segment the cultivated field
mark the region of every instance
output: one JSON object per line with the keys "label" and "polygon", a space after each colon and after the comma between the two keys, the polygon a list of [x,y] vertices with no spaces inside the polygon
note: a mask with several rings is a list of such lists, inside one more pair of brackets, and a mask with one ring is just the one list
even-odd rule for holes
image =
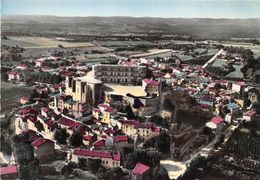
{"label": "cultivated field", "polygon": [[2,80],[1,85],[1,113],[2,113],[11,109],[12,108],[16,107],[19,105],[19,101],[22,96],[28,95],[32,92],[32,88],[30,87],[26,87],[15,84],[4,82]]}
{"label": "cultivated field", "polygon": [[51,38],[41,37],[37,37],[19,36],[14,36],[12,37],[8,37],[8,40],[3,40],[2,43],[7,45],[14,46],[16,45],[21,46],[25,48],[51,48],[58,47],[58,45],[62,45],[62,46],[67,48],[80,47],[94,47],[95,45],[90,42],[73,42],[59,41],[55,39]]}

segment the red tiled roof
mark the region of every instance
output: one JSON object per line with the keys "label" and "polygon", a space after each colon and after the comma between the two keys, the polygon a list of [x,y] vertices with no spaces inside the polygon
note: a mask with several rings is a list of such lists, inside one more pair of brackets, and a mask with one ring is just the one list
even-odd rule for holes
{"label": "red tiled roof", "polygon": [[31,109],[30,107],[26,107],[28,108],[21,109],[19,112],[19,113],[25,115],[23,114],[27,114],[30,113]]}
{"label": "red tiled roof", "polygon": [[37,148],[38,148],[42,145],[46,143],[54,143],[54,142],[48,139],[40,138],[37,139],[31,143],[32,145],[33,146]]}
{"label": "red tiled roof", "polygon": [[59,124],[61,124],[67,126],[73,126],[71,125],[75,123],[75,121],[74,121],[64,117],[62,117],[59,122]]}
{"label": "red tiled roof", "polygon": [[143,81],[148,84],[151,85],[155,86],[159,86],[160,84],[160,82],[152,80],[153,79],[144,79]]}
{"label": "red tiled roof", "polygon": [[46,113],[50,110],[49,109],[45,107],[43,107],[42,110],[43,111]]}
{"label": "red tiled roof", "polygon": [[188,64],[181,64],[182,67],[186,67],[190,65]]}
{"label": "red tiled roof", "polygon": [[124,135],[120,135],[122,136],[115,136],[115,141],[117,142],[121,142],[128,141],[128,136]]}
{"label": "red tiled roof", "polygon": [[157,132],[160,133],[161,129],[162,128],[153,126],[152,129],[153,132]]}
{"label": "red tiled roof", "polygon": [[112,107],[108,107],[104,110],[107,112],[112,112],[113,110],[113,108]]}
{"label": "red tiled roof", "polygon": [[57,124],[55,123],[57,122],[55,122],[51,120],[47,121],[46,123],[48,127],[52,127]]}
{"label": "red tiled roof", "polygon": [[256,111],[251,110],[246,112],[245,111],[244,116],[248,116],[251,117],[256,114]]}
{"label": "red tiled roof", "polygon": [[18,172],[17,166],[16,165],[12,165],[14,166],[2,167],[0,169],[0,174],[1,176],[4,175],[17,174]]}
{"label": "red tiled roof", "polygon": [[74,123],[68,128],[71,129],[74,131],[81,132],[79,133],[84,133],[86,130],[86,126],[80,122],[76,122]]}
{"label": "red tiled roof", "polygon": [[37,118],[33,117],[30,117],[27,119],[33,123],[37,122],[38,121]]}
{"label": "red tiled roof", "polygon": [[88,156],[94,157],[107,158],[112,158],[112,156],[111,152],[106,152],[91,150],[79,149],[75,149],[73,153],[73,154],[77,155]]}
{"label": "red tiled roof", "polygon": [[93,146],[99,147],[100,146],[105,146],[106,142],[106,140],[102,139],[98,141],[97,140],[94,144],[93,142]]}
{"label": "red tiled roof", "polygon": [[93,138],[93,136],[89,135],[85,135],[84,137],[83,135],[83,140],[87,141],[91,141]]}
{"label": "red tiled roof", "polygon": [[220,117],[215,117],[213,118],[209,121],[217,125],[221,124],[221,123],[225,121]]}
{"label": "red tiled roof", "polygon": [[123,124],[134,125],[138,125],[141,123],[139,121],[135,120],[120,120],[119,122]]}
{"label": "red tiled roof", "polygon": [[81,126],[83,124],[80,122],[74,122],[74,123],[70,125],[69,129],[73,129],[74,130]]}
{"label": "red tiled roof", "polygon": [[100,104],[97,106],[105,108],[110,107],[108,105],[104,104]]}
{"label": "red tiled roof", "polygon": [[107,137],[107,135],[101,135],[101,139],[102,138],[106,139]]}
{"label": "red tiled roof", "polygon": [[120,153],[116,153],[118,154],[114,154],[112,155],[114,160],[116,161],[120,161],[121,160],[121,156]]}
{"label": "red tiled roof", "polygon": [[29,97],[27,96],[23,96],[25,97],[21,97],[22,100],[29,101]]}
{"label": "red tiled roof", "polygon": [[138,174],[139,175],[143,174],[149,170],[150,168],[150,167],[139,162],[135,165],[135,166],[132,172],[134,174]]}
{"label": "red tiled roof", "polygon": [[150,123],[142,123],[135,126],[135,128],[149,129],[152,129],[153,125]]}
{"label": "red tiled roof", "polygon": [[209,105],[205,104],[200,104],[199,106],[202,108],[209,108]]}
{"label": "red tiled roof", "polygon": [[101,110],[97,108],[94,108],[93,111],[96,112],[100,112]]}

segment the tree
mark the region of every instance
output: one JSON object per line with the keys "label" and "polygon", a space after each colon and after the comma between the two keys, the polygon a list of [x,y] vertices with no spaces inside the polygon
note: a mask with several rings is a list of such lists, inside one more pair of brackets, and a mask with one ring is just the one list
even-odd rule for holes
{"label": "tree", "polygon": [[59,75],[54,74],[51,78],[51,84],[57,84],[61,82],[63,80],[61,76]]}
{"label": "tree", "polygon": [[77,167],[75,163],[73,162],[69,162],[68,165],[63,166],[63,168],[61,170],[61,174],[65,176],[66,177],[68,177],[72,172],[73,168],[76,168]]}
{"label": "tree", "polygon": [[212,134],[212,132],[211,128],[205,126],[203,129],[203,134],[208,135]]}
{"label": "tree", "polygon": [[1,79],[4,81],[8,81],[8,75],[5,73],[4,72],[1,76]]}
{"label": "tree", "polygon": [[159,136],[156,136],[149,139],[144,143],[143,147],[146,148],[155,148],[161,152],[162,154],[169,153],[170,151],[171,139],[169,135],[165,132],[161,132]]}
{"label": "tree", "polygon": [[111,180],[125,180],[130,178],[127,178],[128,174],[128,173],[123,171],[120,167],[116,167],[114,168],[113,168],[106,170],[102,168],[98,171],[98,176],[100,179]]}
{"label": "tree", "polygon": [[177,178],[182,180],[191,179],[197,179],[199,175],[199,173],[198,169],[205,167],[206,167],[207,163],[207,159],[205,157],[199,156],[193,160],[188,167],[184,174],[181,177]]}
{"label": "tree", "polygon": [[19,178],[22,179],[35,179],[39,173],[39,169],[38,165],[39,165],[38,161],[34,158],[34,149],[30,142],[29,137],[27,134],[20,134],[18,135],[14,135],[12,138],[12,147],[15,159],[16,163],[17,162],[19,170]]}
{"label": "tree", "polygon": [[88,168],[91,172],[96,173],[99,169],[101,166],[101,160],[99,159],[93,159],[89,158],[87,161],[87,165],[86,163],[87,167],[87,170]]}
{"label": "tree", "polygon": [[58,44],[59,49],[60,48],[64,48],[64,46],[60,44]]}
{"label": "tree", "polygon": [[54,139],[55,139],[57,144],[59,145],[63,145],[67,144],[67,138],[69,137],[69,133],[66,132],[68,131],[64,128],[59,128],[61,127],[57,128],[54,135]]}
{"label": "tree", "polygon": [[39,98],[39,95],[36,89],[34,89],[30,96],[30,100],[34,100],[35,98]]}
{"label": "tree", "polygon": [[151,149],[135,149],[133,153],[130,153],[126,155],[126,161],[124,163],[124,167],[128,169],[133,169],[136,164],[136,163],[140,162],[148,165],[152,167],[154,167],[159,164],[161,156],[160,152],[158,150],[150,148]]}
{"label": "tree", "polygon": [[254,103],[252,106],[252,107],[256,112],[256,113],[260,115],[260,103]]}
{"label": "tree", "polygon": [[69,141],[70,141],[70,145],[72,145],[74,147],[80,147],[83,143],[83,138],[82,134],[78,133],[73,133],[70,138]]}
{"label": "tree", "polygon": [[171,126],[170,125],[169,119],[163,118],[162,116],[155,114],[157,115],[152,116],[149,120],[151,122],[157,125],[167,129]]}

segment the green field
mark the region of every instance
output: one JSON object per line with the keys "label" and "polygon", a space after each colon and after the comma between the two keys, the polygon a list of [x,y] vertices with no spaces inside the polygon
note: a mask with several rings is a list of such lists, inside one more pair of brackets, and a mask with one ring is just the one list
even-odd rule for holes
{"label": "green field", "polygon": [[8,40],[4,40],[3,39],[2,44],[6,45],[13,46],[17,45],[26,48],[54,48],[59,46],[57,45],[62,45],[62,46],[67,48],[82,47],[94,47],[95,45],[90,42],[69,42],[56,40],[55,38],[38,37],[20,36],[11,36],[13,37],[8,37]]}

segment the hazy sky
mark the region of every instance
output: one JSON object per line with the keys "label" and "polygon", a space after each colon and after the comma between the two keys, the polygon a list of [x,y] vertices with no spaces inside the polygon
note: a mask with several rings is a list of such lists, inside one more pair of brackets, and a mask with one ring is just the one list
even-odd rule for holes
{"label": "hazy sky", "polygon": [[131,16],[140,17],[144,16],[157,17],[181,17],[190,18],[194,17],[225,18],[260,18],[260,0],[184,0],[2,0],[2,14],[5,15],[9,14],[44,15],[71,16]]}

